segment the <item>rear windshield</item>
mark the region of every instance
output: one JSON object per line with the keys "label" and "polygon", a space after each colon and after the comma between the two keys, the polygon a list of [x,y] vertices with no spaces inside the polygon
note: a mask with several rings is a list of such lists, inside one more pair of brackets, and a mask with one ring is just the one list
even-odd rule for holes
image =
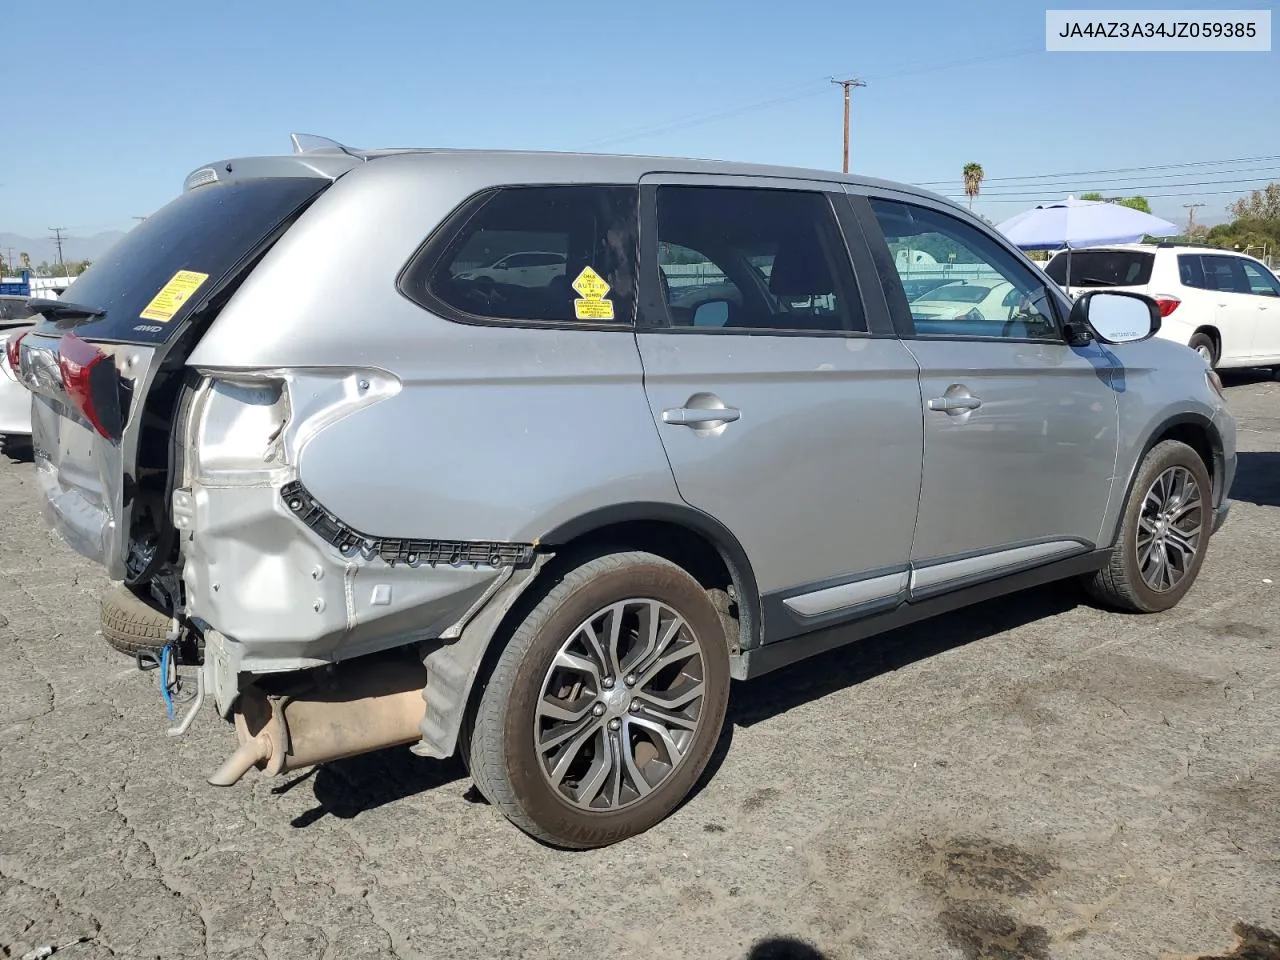
{"label": "rear windshield", "polygon": [[[1149,284],[1154,262],[1154,253],[1141,251],[1071,251],[1069,285],[1087,287],[1138,286]],[[1063,252],[1056,255],[1046,266],[1045,271],[1050,278],[1060,285],[1067,284],[1067,253]]]}
{"label": "rear windshield", "polygon": [[154,344],[169,341],[187,315],[209,295],[242,261],[331,182],[320,178],[266,178],[200,186],[182,194],[138,225],[68,286],[59,299],[105,311],[105,315],[88,321],[67,320],[43,324],[51,333],[74,326],[76,334],[84,338]]}

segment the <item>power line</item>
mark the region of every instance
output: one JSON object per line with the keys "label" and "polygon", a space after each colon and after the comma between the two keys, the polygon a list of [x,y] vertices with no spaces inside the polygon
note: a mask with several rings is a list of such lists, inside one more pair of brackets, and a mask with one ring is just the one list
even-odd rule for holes
{"label": "power line", "polygon": [[[1200,186],[1221,187],[1252,184],[1265,184],[1273,181],[1274,177],[1258,177],[1259,178],[1224,179],[1205,181],[1197,181],[1155,185],[1155,189],[1193,187]],[[1043,196],[1048,193],[1072,192],[1061,185],[1046,185],[1041,190],[1035,190],[1028,186],[990,192],[984,191],[979,196],[991,198],[1010,197],[1014,198]],[[1111,192],[1140,193],[1146,195],[1147,185],[1135,183],[1122,188],[1111,188]]]}
{"label": "power line", "polygon": [[[1183,193],[1142,193],[1148,199],[1213,196],[1222,195],[1238,195],[1249,191],[1241,188],[1216,191],[1195,191]],[[1012,197],[1002,196],[988,199],[988,203],[1034,203],[1045,199],[1044,194],[1031,194],[1021,197]],[[950,199],[960,202],[964,199],[964,194],[942,194]]]}
{"label": "power line", "polygon": [[[1105,169],[1089,170],[990,178],[984,178],[984,183],[1006,182],[1025,180],[1040,180],[1087,176],[1102,174],[1140,172],[1209,166],[1217,166],[1237,163],[1268,162],[1280,161],[1280,155],[1231,159]],[[934,181],[916,181],[921,186],[950,184],[954,180],[936,180]]]}
{"label": "power line", "polygon": [[[826,89],[823,85],[830,79],[830,75],[775,90],[760,100],[747,102],[721,110],[688,116],[668,122],[653,124],[601,138],[583,144],[583,149],[622,142],[701,125],[818,96]],[[923,61],[913,67],[885,74],[873,74],[866,79],[879,82],[910,76],[1024,56],[1044,51],[1039,47],[1029,47],[1016,50],[939,63]]]}
{"label": "power line", "polygon": [[[1035,181],[1035,185],[1044,186],[1054,186],[1049,181],[1060,179],[1059,187],[1068,188],[1078,184],[1088,184],[1090,188],[1097,186],[1119,184],[1119,186],[1108,186],[1112,190],[1124,190],[1133,188],[1137,184],[1145,184],[1153,181],[1172,180],[1209,173],[1235,174],[1250,173],[1265,173],[1273,175],[1280,175],[1280,166],[1237,168],[1219,171],[1192,171],[1170,174],[1158,174],[1145,177],[1101,178],[1084,177],[1062,178],[1048,177]],[[1026,190],[1034,184],[1030,182],[1002,185],[996,190]],[[1184,183],[1168,183],[1159,185],[1165,187],[1182,186]],[[1237,182],[1233,180],[1216,182]]]}

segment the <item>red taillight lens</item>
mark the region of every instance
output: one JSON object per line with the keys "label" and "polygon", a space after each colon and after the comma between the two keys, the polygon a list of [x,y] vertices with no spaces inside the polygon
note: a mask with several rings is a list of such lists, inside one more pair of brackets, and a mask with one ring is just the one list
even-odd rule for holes
{"label": "red taillight lens", "polygon": [[1181,303],[1180,299],[1175,297],[1162,296],[1155,298],[1162,318],[1166,318],[1174,312]]}
{"label": "red taillight lens", "polygon": [[71,334],[66,334],[59,340],[58,357],[63,386],[68,398],[83,414],[97,432],[108,439],[119,440],[123,425],[122,406],[119,393],[119,376],[109,357],[96,347]]}
{"label": "red taillight lens", "polygon": [[8,364],[15,375],[19,375],[20,351],[20,343],[29,331],[26,331],[14,337],[10,337],[7,341],[5,347]]}

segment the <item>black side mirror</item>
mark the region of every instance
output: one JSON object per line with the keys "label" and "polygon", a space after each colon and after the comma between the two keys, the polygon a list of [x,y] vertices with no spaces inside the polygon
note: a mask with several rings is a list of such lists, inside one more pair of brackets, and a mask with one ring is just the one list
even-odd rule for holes
{"label": "black side mirror", "polygon": [[1082,294],[1074,303],[1066,324],[1067,341],[1073,345],[1084,345],[1094,338],[1107,344],[1120,344],[1145,340],[1155,335],[1161,327],[1160,308],[1154,299],[1139,293],[1116,291],[1093,291]]}

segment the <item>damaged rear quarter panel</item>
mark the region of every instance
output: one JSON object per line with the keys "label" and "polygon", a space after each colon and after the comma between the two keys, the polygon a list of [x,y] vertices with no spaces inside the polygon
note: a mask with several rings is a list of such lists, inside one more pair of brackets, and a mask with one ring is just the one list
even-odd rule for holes
{"label": "damaged rear quarter panel", "polygon": [[375,159],[341,178],[308,209],[239,290],[191,356],[192,366],[280,368],[348,367],[385,370],[402,384],[399,393],[330,425],[307,440],[299,452],[299,477],[313,497],[345,523],[373,537],[533,541],[559,525],[596,509],[628,501],[681,503],[646,401],[639,355],[630,327],[601,331],[462,325],[432,315],[397,292],[395,277],[433,229],[469,195],[493,185],[531,179],[546,183],[581,179],[581,173],[553,158],[523,162],[517,174],[501,157],[415,156]]}

